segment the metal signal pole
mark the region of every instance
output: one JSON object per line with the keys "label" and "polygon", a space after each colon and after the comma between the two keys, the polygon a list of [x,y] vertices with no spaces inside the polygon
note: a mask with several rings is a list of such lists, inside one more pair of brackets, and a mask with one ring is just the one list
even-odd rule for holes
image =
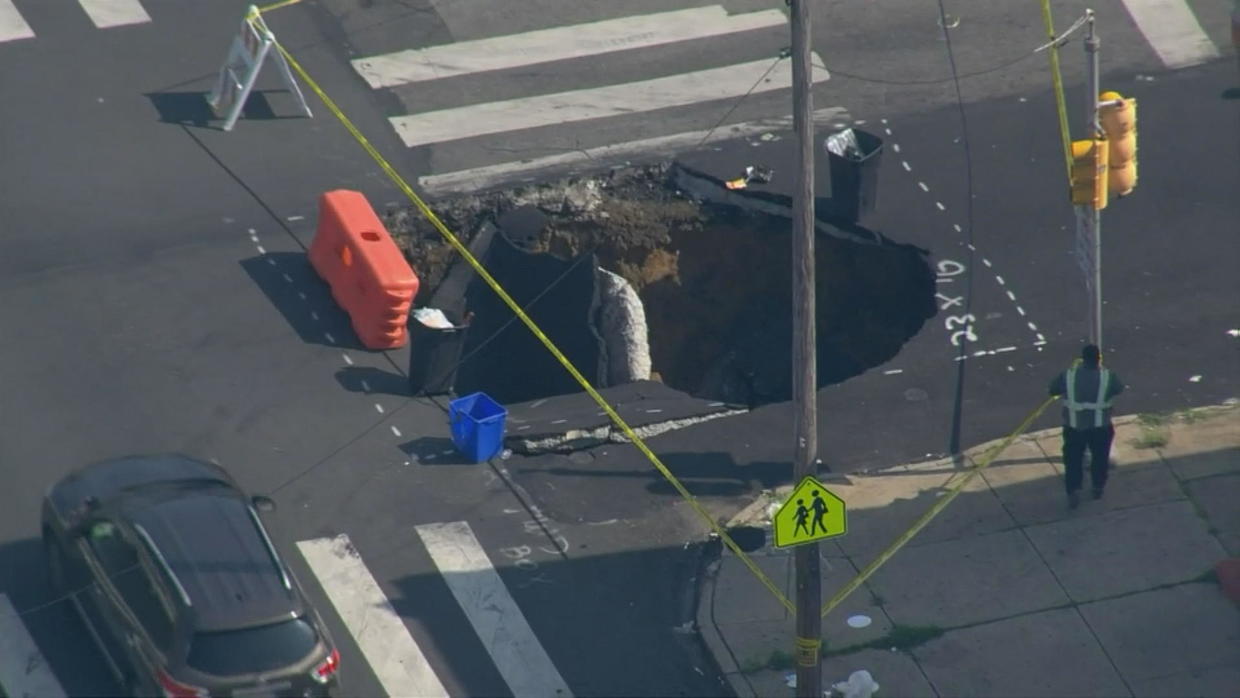
{"label": "metal signal pole", "polygon": [[[792,391],[794,410],[794,482],[813,474],[817,454],[816,375],[816,346],[814,168],[815,159],[811,69],[811,25],[809,0],[790,0],[794,130],[798,139],[797,177],[793,195],[792,261],[793,265],[793,304]],[[819,698],[821,694],[821,615],[821,580],[818,542],[812,542],[795,548],[796,608],[796,694],[803,698]]]}

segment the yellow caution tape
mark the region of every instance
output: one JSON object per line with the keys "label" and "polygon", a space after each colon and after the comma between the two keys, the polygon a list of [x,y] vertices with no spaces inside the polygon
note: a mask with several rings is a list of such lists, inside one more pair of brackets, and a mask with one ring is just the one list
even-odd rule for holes
{"label": "yellow caution tape", "polygon": [[1051,396],[1026,417],[1024,421],[996,447],[987,453],[976,467],[970,470],[933,506],[872,562],[822,606],[821,615],[825,616],[833,610],[846,598],[879,569],[950,503],[955,499],[967,484],[985,468],[1021,434],[1026,431],[1031,423],[1049,406],[1056,400],[1057,396]]}
{"label": "yellow caution tape", "polygon": [[260,14],[266,13],[283,7],[299,3],[303,0],[279,0],[281,1],[257,8],[257,12]]}
{"label": "yellow caution tape", "polygon": [[[795,606],[706,511],[616,411],[596,390],[448,228],[372,145],[285,48],[278,41],[273,44],[302,79],[396,185],[422,214],[529,329],[643,454],[693,508],[727,546],[780,602],[790,612],[795,613]],[[261,12],[288,4],[297,0],[286,0],[264,8]]]}
{"label": "yellow caution tape", "polygon": [[1072,158],[1071,151],[1071,141],[1063,86],[1058,57],[1057,37],[1055,36],[1049,0],[1041,0],[1042,15],[1051,44],[1048,49],[1052,73],[1053,86],[1055,93],[1062,144],[1068,181],[1071,187]]}

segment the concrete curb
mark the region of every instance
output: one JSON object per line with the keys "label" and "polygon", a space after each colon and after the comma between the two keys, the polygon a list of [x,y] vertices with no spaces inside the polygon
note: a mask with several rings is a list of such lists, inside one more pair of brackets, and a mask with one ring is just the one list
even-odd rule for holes
{"label": "concrete curb", "polygon": [[703,641],[719,667],[735,695],[748,698],[756,695],[741,671],[712,617],[711,610],[713,606],[715,589],[722,558],[709,563],[704,573],[703,589],[700,595],[695,620]]}

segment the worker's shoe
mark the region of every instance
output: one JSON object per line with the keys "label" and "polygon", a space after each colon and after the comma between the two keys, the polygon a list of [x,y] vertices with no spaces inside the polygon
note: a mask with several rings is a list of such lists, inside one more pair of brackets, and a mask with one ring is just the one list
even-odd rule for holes
{"label": "worker's shoe", "polygon": [[1103,496],[1103,488],[1092,488],[1092,498],[1095,500],[1100,500]]}
{"label": "worker's shoe", "polygon": [[1069,509],[1075,509],[1079,506],[1080,500],[1079,496],[1079,492],[1073,491],[1068,493],[1067,497]]}

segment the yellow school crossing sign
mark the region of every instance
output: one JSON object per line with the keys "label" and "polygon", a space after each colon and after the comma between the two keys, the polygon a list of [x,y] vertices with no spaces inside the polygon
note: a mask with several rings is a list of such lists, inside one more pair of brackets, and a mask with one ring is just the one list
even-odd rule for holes
{"label": "yellow school crossing sign", "polygon": [[812,476],[806,476],[774,516],[773,525],[775,537],[775,546],[781,548],[799,545],[845,534],[847,527],[845,502],[827,489]]}

